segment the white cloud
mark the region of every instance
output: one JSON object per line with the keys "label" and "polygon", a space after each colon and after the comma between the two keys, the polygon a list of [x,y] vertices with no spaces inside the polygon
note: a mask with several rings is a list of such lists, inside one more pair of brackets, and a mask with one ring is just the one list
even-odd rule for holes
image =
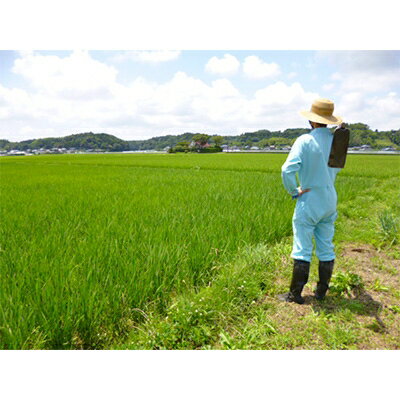
{"label": "white cloud", "polygon": [[225,54],[221,59],[215,56],[210,59],[205,66],[205,70],[210,73],[213,74],[229,76],[233,75],[239,71],[240,63],[237,58],[229,54]]}
{"label": "white cloud", "polygon": [[368,97],[356,92],[354,92],[342,97],[340,101],[340,110],[342,115],[346,117],[346,121],[351,122],[361,122],[365,123],[374,129],[386,130],[397,129],[400,127],[400,99],[397,94],[389,93],[385,95]]}
{"label": "white cloud", "polygon": [[400,125],[400,103],[396,93],[400,88],[400,51],[326,51],[317,53],[316,60],[328,61],[336,70],[330,77],[331,81],[324,85],[323,90],[330,90],[335,88],[335,93],[338,112],[347,122],[363,122],[376,129],[397,129]]}
{"label": "white cloud", "polygon": [[238,126],[223,127],[228,115],[233,122],[233,115],[240,115],[242,96],[228,79],[218,79],[207,85],[202,80],[191,77],[183,72],[177,72],[170,81],[160,84],[138,78],[129,85],[122,85],[116,82],[116,70],[103,63],[93,60],[88,53],[76,52],[67,57],[45,56],[38,54],[22,54],[15,62],[13,72],[24,77],[29,85],[29,90],[10,89],[0,86],[0,137],[18,140],[27,139],[32,137],[57,136],[80,132],[87,130],[102,132],[106,131],[126,139],[150,137],[170,132],[179,133],[186,130],[234,129]]}
{"label": "white cloud", "polygon": [[131,60],[152,63],[158,63],[171,61],[180,57],[181,51],[161,50],[153,50],[149,51],[127,51],[117,55],[113,59],[114,61],[121,62],[127,60]]}
{"label": "white cloud", "polygon": [[22,76],[36,89],[50,95],[59,95],[65,98],[77,99],[88,98],[97,98],[109,95],[109,87],[115,82],[117,71],[114,67],[108,66],[91,58],[87,51],[75,51],[69,56],[64,58],[60,58],[56,56],[44,56],[32,53],[26,53],[16,60],[12,69],[13,72]]}
{"label": "white cloud", "polygon": [[344,75],[341,81],[341,92],[343,93],[356,90],[366,94],[375,92],[386,91],[400,85],[400,69],[397,71],[387,71],[386,73],[378,74],[365,71],[361,72]]}
{"label": "white cloud", "polygon": [[375,51],[371,50],[365,51],[355,50],[357,51],[320,51],[316,53],[316,60],[328,60],[333,65],[345,72],[361,72],[365,71],[376,72],[382,72],[394,69],[398,69],[400,66],[400,59],[399,61],[400,51],[385,51],[381,50]]}
{"label": "white cloud", "polygon": [[219,79],[212,82],[212,86],[214,90],[217,97],[222,98],[227,98],[240,96],[239,92],[228,79]]}
{"label": "white cloud", "polygon": [[319,97],[318,93],[306,92],[298,82],[288,85],[281,81],[277,82],[257,91],[252,102],[251,111],[255,121],[264,121],[264,125],[270,129],[294,127],[300,127],[306,125],[306,120],[300,116],[299,111],[308,109],[313,100]]}
{"label": "white cloud", "polygon": [[255,94],[255,99],[260,101],[260,103],[274,106],[295,105],[300,105],[303,103],[308,103],[314,100],[317,95],[316,93],[306,93],[300,84],[296,82],[291,85],[290,86],[281,81],[277,82],[257,91]]}
{"label": "white cloud", "polygon": [[329,52],[324,51],[316,53],[316,60],[326,60],[339,71],[332,74],[331,79],[340,82],[340,93],[344,94],[348,92],[356,91],[370,95],[370,93],[391,90],[393,87],[400,86],[400,51],[331,51]]}
{"label": "white cloud", "polygon": [[147,87],[142,93],[148,92],[139,99],[139,114],[146,117],[153,118],[152,122],[167,130],[170,123],[166,124],[166,120],[170,121],[173,120],[175,125],[183,127],[188,125],[195,129],[200,126],[204,129],[210,129],[215,123],[210,122],[213,120],[226,123],[226,115],[232,112],[239,114],[243,99],[239,92],[228,79],[219,79],[208,85],[199,79],[191,77],[183,72],[177,72],[171,80],[163,84]]}
{"label": "white cloud", "polygon": [[255,56],[249,56],[245,58],[243,65],[243,70],[246,76],[253,79],[257,79],[274,78],[280,75],[280,69],[278,64],[274,63],[266,63],[262,61],[259,57]]}
{"label": "white cloud", "polygon": [[[177,134],[188,131],[197,132],[229,134],[239,134],[245,131],[264,128],[273,129],[284,129],[290,126],[300,126],[305,123],[298,115],[298,110],[309,106],[309,102],[316,94],[305,92],[299,83],[288,86],[282,81],[258,90],[253,97],[247,98],[226,78],[215,80],[208,84],[183,72],[177,72],[170,81],[160,84],[138,78],[129,85],[124,86],[112,81],[108,82],[108,96],[88,99],[84,94],[82,99],[77,98],[63,97],[61,92],[53,93],[47,91],[47,82],[36,79],[36,75],[26,75],[36,83],[35,91],[31,93],[20,89],[7,89],[0,86],[0,137],[20,140],[35,137],[59,136],[86,131],[106,132],[125,139],[146,138],[168,134]],[[32,65],[38,60],[30,60]]]}

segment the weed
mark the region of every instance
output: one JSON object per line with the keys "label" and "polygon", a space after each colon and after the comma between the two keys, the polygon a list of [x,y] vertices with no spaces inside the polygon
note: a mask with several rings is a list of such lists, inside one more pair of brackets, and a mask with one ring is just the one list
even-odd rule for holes
{"label": "weed", "polygon": [[385,286],[381,283],[379,278],[377,278],[374,282],[371,288],[373,290],[380,292],[388,292],[389,290],[389,288]]}
{"label": "weed", "polygon": [[350,296],[352,291],[355,289],[362,289],[364,285],[361,277],[357,274],[349,272],[339,272],[333,275],[332,280],[330,287],[330,292],[334,294],[341,295],[346,295]]}
{"label": "weed", "polygon": [[227,333],[223,332],[220,332],[219,337],[220,337],[222,346],[227,349],[231,349],[231,350],[235,349],[235,347],[232,342],[232,341]]}
{"label": "weed", "polygon": [[391,245],[396,244],[398,240],[399,230],[399,218],[387,210],[386,210],[380,214],[379,217],[381,231],[384,241]]}
{"label": "weed", "polygon": [[376,320],[374,320],[374,321],[366,326],[367,328],[372,330],[373,331],[377,333],[381,333],[385,332],[385,328]]}
{"label": "weed", "polygon": [[388,306],[388,307],[392,312],[396,313],[400,313],[400,306],[394,305],[390,305],[392,306]]}

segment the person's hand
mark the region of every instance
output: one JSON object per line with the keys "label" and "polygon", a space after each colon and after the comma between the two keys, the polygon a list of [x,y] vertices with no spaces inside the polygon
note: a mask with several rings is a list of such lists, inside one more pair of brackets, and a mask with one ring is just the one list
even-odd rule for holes
{"label": "person's hand", "polygon": [[298,187],[297,190],[297,194],[292,196],[292,199],[296,199],[305,193],[310,191],[310,189],[303,189],[300,187]]}
{"label": "person's hand", "polygon": [[299,188],[298,189],[298,196],[300,197],[301,195],[310,191],[310,189],[302,189],[301,187]]}

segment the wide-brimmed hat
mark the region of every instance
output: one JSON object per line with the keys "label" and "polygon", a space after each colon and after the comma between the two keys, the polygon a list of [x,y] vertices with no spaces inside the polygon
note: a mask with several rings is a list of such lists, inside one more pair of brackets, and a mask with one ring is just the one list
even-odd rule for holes
{"label": "wide-brimmed hat", "polygon": [[338,116],[333,116],[334,107],[334,103],[327,99],[318,99],[313,102],[310,111],[301,111],[300,114],[305,117],[310,121],[323,124],[332,125],[338,125],[342,123],[342,118]]}

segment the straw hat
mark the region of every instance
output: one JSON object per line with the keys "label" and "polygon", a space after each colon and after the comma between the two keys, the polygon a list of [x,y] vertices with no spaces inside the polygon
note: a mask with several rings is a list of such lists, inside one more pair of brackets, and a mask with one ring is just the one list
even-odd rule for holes
{"label": "straw hat", "polygon": [[305,117],[310,121],[323,124],[332,125],[340,125],[342,122],[342,118],[337,116],[333,116],[334,107],[334,103],[327,99],[318,99],[313,102],[310,111],[301,111],[300,114]]}

